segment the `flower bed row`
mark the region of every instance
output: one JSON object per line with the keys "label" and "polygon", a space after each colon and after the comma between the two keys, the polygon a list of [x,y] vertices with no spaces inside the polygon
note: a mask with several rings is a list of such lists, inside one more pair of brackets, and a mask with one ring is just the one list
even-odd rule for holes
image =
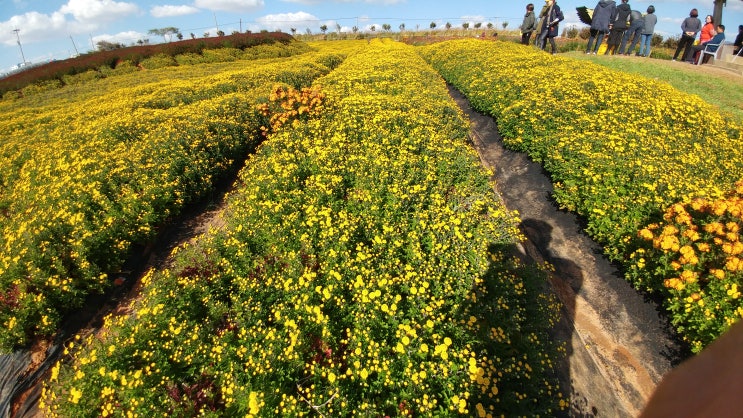
{"label": "flower bed row", "polygon": [[259,129],[264,119],[253,106],[268,96],[272,83],[281,82],[304,87],[342,61],[340,55],[314,54],[278,60],[232,63],[232,70],[212,74],[209,66],[191,67],[148,73],[145,84],[138,85],[139,74],[128,74],[73,87],[51,90],[33,97],[0,103],[0,232],[0,324],[0,347],[6,350],[28,342],[33,336],[54,334],[62,315],[79,306],[88,294],[107,288],[135,243],[145,243],[155,235],[157,227],[187,204],[207,192],[217,178],[236,168],[261,138]]}
{"label": "flower bed row", "polygon": [[487,174],[466,142],[468,123],[449,96],[442,80],[408,45],[373,41],[308,90],[276,89],[270,102],[260,105],[275,129],[241,172],[237,190],[229,197],[222,227],[175,251],[173,266],[167,270],[149,273],[131,315],[107,318],[102,334],[84,337],[68,348],[72,358],[57,365],[43,392],[43,406],[49,415],[76,416],[174,416],[191,415],[220,416],[346,416],[551,415],[564,404],[553,376],[557,352],[545,333],[555,322],[558,308],[554,298],[544,295],[545,273],[535,266],[524,266],[508,255],[519,238],[517,219],[496,201]]}
{"label": "flower bed row", "polygon": [[[743,127],[717,108],[696,97],[679,92],[662,82],[625,74],[580,61],[545,56],[538,51],[502,43],[467,40],[437,44],[419,50],[443,76],[469,97],[475,107],[495,117],[507,146],[527,153],[550,172],[555,187],[553,196],[562,207],[578,213],[586,219],[588,233],[604,246],[609,257],[627,265],[629,279],[638,286],[664,295],[670,308],[691,297],[702,306],[701,315],[693,309],[673,309],[673,321],[697,352],[741,316],[737,308],[742,306],[736,292],[704,292],[710,280],[701,278],[696,289],[678,293],[664,280],[688,274],[707,276],[704,272],[726,264],[726,257],[737,257],[738,253],[721,252],[718,256],[697,257],[695,263],[671,263],[678,258],[678,247],[657,248],[654,262],[646,262],[649,256],[634,252],[649,245],[637,233],[648,225],[658,226],[666,209],[677,203],[687,204],[696,198],[725,201],[725,195],[743,175],[743,150],[740,146]],[[714,235],[700,235],[689,242],[697,253],[713,243]],[[720,287],[729,289],[743,278],[737,269],[729,269]],[[737,226],[726,240],[737,246]],[[741,224],[740,215],[735,213],[725,221]],[[715,313],[715,307],[730,305],[731,309]]]}

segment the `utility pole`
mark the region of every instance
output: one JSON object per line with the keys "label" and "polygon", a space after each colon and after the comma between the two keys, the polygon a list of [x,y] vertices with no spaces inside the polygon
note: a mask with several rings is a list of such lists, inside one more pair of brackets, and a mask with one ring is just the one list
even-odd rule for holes
{"label": "utility pole", "polygon": [[23,52],[21,43],[20,39],[19,34],[20,29],[17,28],[12,31],[15,32],[15,33],[17,37],[17,41],[21,54],[22,58],[22,62],[25,66],[26,63],[25,56]]}
{"label": "utility pole", "polygon": [[216,13],[213,13],[214,18],[215,22],[215,24],[217,32],[219,32],[219,28],[216,16]]}
{"label": "utility pole", "polygon": [[76,52],[76,55],[79,55],[79,52],[75,44],[74,40],[70,34],[70,38],[73,44],[73,46]]}
{"label": "utility pole", "polygon": [[723,6],[725,5],[726,1],[727,0],[715,0],[714,3],[713,19],[716,24],[718,25],[723,22],[722,21],[722,14]]}

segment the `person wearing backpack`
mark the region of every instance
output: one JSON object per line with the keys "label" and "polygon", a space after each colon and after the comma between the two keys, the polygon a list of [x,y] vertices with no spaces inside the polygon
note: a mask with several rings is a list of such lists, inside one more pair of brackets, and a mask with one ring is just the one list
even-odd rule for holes
{"label": "person wearing backpack", "polygon": [[534,12],[534,5],[530,2],[526,7],[526,13],[523,21],[520,27],[522,35],[521,43],[524,45],[528,45],[533,31],[537,29],[537,23],[536,18]]}

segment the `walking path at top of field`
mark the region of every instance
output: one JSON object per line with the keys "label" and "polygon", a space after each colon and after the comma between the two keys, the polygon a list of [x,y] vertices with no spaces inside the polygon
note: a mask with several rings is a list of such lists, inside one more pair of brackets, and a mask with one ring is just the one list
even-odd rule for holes
{"label": "walking path at top of field", "polygon": [[566,343],[567,356],[560,368],[563,390],[571,399],[570,416],[600,416],[623,417],[637,416],[660,380],[682,357],[682,349],[674,339],[669,323],[659,312],[659,305],[636,291],[601,254],[601,247],[583,233],[579,220],[574,214],[559,210],[551,198],[552,184],[539,165],[530,161],[526,155],[505,149],[493,119],[475,112],[461,94],[452,88],[450,93],[468,116],[472,127],[471,140],[483,163],[494,171],[496,192],[509,210],[517,210],[521,220],[521,228],[528,239],[524,244],[524,256],[536,262],[548,262],[555,267],[550,281],[554,290],[564,305],[561,321],[553,336]]}

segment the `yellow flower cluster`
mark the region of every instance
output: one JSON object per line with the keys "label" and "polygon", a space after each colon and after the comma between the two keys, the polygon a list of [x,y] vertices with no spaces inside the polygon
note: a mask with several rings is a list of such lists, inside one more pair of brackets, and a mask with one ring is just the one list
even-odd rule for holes
{"label": "yellow flower cluster", "polygon": [[[327,416],[442,415],[517,416],[550,415],[564,404],[553,376],[557,352],[546,334],[559,313],[555,300],[542,295],[545,273],[506,257],[518,240],[517,219],[496,200],[488,176],[467,144],[468,123],[449,96],[444,82],[408,45],[377,41],[362,44],[337,69],[316,81],[315,88],[326,96],[325,111],[319,116],[275,130],[247,162],[223,216],[225,225],[174,251],[174,264],[167,270],[149,273],[143,281],[143,298],[132,306],[132,316],[108,318],[100,337],[87,339],[71,361],[57,366],[57,380],[46,385],[43,396],[45,412],[51,415],[102,414],[110,403],[121,407],[115,413],[143,415],[304,416],[319,413]],[[77,405],[68,398],[73,390],[84,393]],[[86,380],[75,380],[77,370],[83,372]]]}
{"label": "yellow flower cluster", "polygon": [[[477,109],[495,116],[506,146],[527,153],[549,171],[554,183],[554,198],[563,207],[586,218],[588,233],[604,246],[610,259],[628,264],[628,279],[638,285],[658,291],[668,288],[686,292],[692,282],[703,282],[696,274],[681,276],[679,272],[709,264],[713,253],[725,254],[721,262],[712,266],[712,276],[721,276],[741,268],[738,256],[743,247],[737,240],[737,230],[726,223],[708,225],[713,231],[685,227],[692,219],[687,213],[672,209],[700,197],[714,203],[706,211],[721,217],[731,204],[723,195],[743,176],[742,124],[724,112],[696,97],[678,91],[660,81],[640,78],[581,61],[547,56],[530,48],[516,46],[509,43],[460,40],[420,47],[420,52],[446,79],[465,94]],[[690,325],[687,307],[674,311],[676,326],[694,341],[710,341],[728,323],[737,317],[736,302],[726,314],[721,314],[717,303],[726,304],[728,290],[721,290],[714,303],[706,303],[697,325]],[[659,229],[644,228],[649,219],[658,219],[670,207],[668,225]],[[638,252],[635,236],[652,242],[654,251],[644,248]],[[699,332],[706,337],[693,336],[692,327],[709,327]],[[663,279],[651,278],[659,264]]]}
{"label": "yellow flower cluster", "polygon": [[662,285],[668,293],[667,303],[673,315],[673,321],[684,333],[684,338],[689,341],[694,351],[698,351],[715,339],[743,316],[743,305],[738,288],[743,282],[743,243],[740,236],[740,231],[743,224],[743,180],[735,184],[735,189],[721,199],[709,199],[697,198],[686,204],[678,203],[670,206],[663,215],[663,222],[650,224],[638,232],[639,247],[629,258],[634,261],[630,268],[630,273],[638,284],[650,290],[656,290]]}
{"label": "yellow flower cluster", "polygon": [[107,274],[117,271],[134,243],[143,243],[152,238],[158,225],[209,189],[215,178],[226,174],[260,139],[261,118],[253,107],[268,96],[272,85],[281,82],[304,87],[331,69],[323,64],[334,55],[311,53],[300,57],[238,65],[234,63],[184,67],[131,73],[48,91],[21,99],[0,102],[0,243],[0,324],[0,346],[6,350],[34,335],[48,335],[55,332],[60,316],[81,304],[87,294],[101,291],[110,285]]}

